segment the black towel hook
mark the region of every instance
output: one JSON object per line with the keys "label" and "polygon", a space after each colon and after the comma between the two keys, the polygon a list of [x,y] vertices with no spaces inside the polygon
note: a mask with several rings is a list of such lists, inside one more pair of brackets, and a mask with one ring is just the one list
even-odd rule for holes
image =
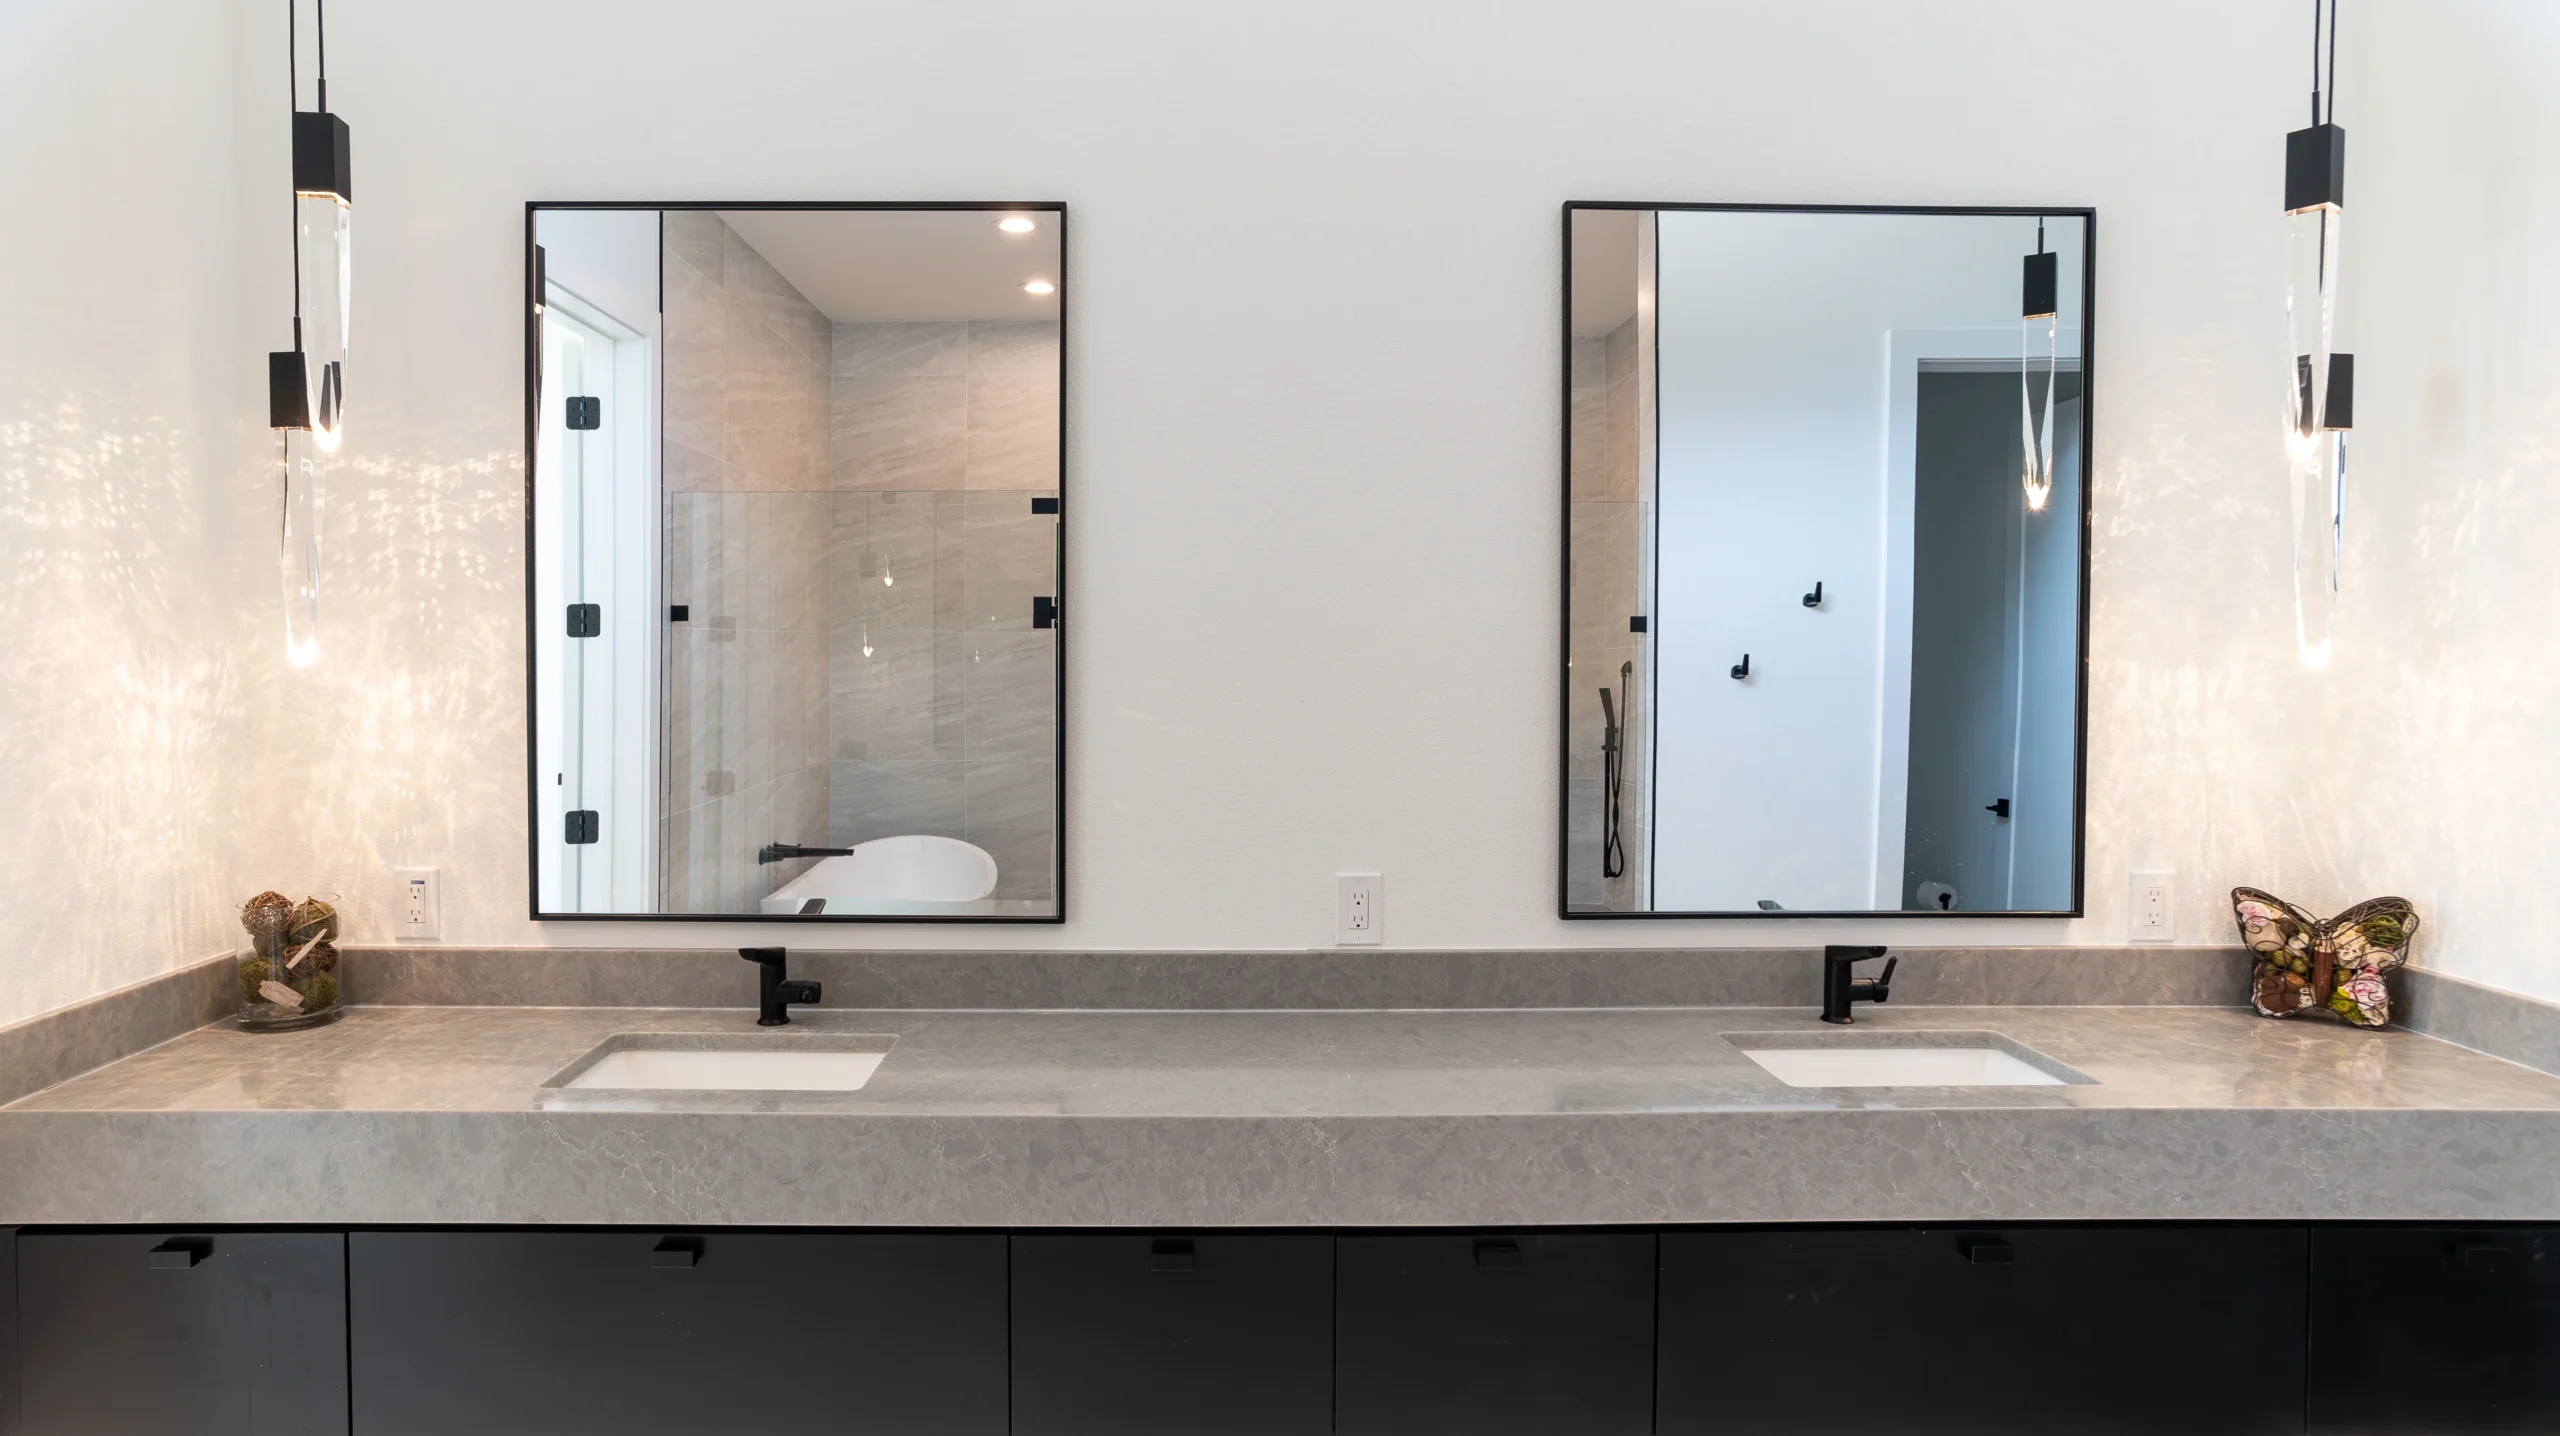
{"label": "black towel hook", "polygon": [[1820,608],[1823,602],[1823,594],[1824,584],[1818,580],[1812,591],[1803,595],[1802,601],[1804,606],[1810,609]]}
{"label": "black towel hook", "polygon": [[1750,675],[1750,655],[1746,653],[1739,664],[1733,666],[1730,670],[1730,676],[1737,680],[1747,680]]}

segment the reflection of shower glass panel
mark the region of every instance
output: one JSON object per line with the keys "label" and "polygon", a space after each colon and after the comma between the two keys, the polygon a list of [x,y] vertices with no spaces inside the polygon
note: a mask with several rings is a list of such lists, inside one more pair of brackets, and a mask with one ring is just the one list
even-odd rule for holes
{"label": "reflection of shower glass panel", "polygon": [[[535,222],[551,281],[648,297],[648,343],[662,375],[649,431],[651,598],[644,607],[654,675],[646,697],[615,694],[616,716],[646,711],[653,759],[647,790],[598,815],[645,815],[653,891],[644,901],[573,905],[545,869],[545,910],[874,920],[1055,919],[1060,915],[1061,452],[1063,213],[1055,208],[538,210]],[[574,492],[567,457],[544,448],[537,461],[536,530],[570,522],[545,499]],[[642,246],[600,233],[616,215],[646,222]],[[559,583],[575,574],[564,554],[539,560]],[[564,695],[575,674],[566,667],[536,690]],[[553,864],[564,878],[589,859],[580,852]],[[565,772],[538,755],[536,784]]]}
{"label": "reflection of shower glass panel", "polygon": [[[2081,595],[2086,542],[2084,361],[2091,218],[2083,210],[2037,214],[1573,206],[1568,211],[1566,401],[1568,517],[1562,908],[1569,915],[2074,912],[2080,893]],[[1608,709],[1643,743],[1643,887],[1611,889]],[[2022,486],[2021,364],[2052,383],[2050,493]],[[2055,269],[2056,318],[2031,357],[2021,348],[2020,273],[2041,221]],[[1643,403],[1622,401],[1612,339],[1622,323],[1648,362],[1626,370]],[[1629,659],[1636,680],[1623,704],[1599,692]]]}

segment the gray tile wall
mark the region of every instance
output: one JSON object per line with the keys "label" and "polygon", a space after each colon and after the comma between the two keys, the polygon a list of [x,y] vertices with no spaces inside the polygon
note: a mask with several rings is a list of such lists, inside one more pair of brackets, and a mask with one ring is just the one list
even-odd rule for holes
{"label": "gray tile wall", "polygon": [[988,851],[999,867],[999,900],[1054,901],[1056,632],[1031,627],[1031,598],[1056,594],[1057,519],[1031,513],[1031,499],[1058,494],[1058,326],[1051,322],[838,323],[832,333],[829,637],[830,842],[841,847],[884,836],[919,833],[962,838]]}
{"label": "gray tile wall", "polygon": [[[1640,406],[1638,389],[1637,320],[1632,317],[1607,336],[1576,336],[1571,347],[1571,461],[1572,661],[1568,727],[1567,900],[1571,907],[1625,911],[1640,908],[1644,787],[1632,776],[1622,784],[1621,825],[1629,870],[1614,880],[1602,877],[1604,790],[1602,750],[1604,722],[1598,689],[1618,687],[1621,664],[1642,661],[1628,619],[1641,611],[1641,545],[1644,517],[1639,499]],[[1624,743],[1631,756],[1641,750],[1631,726]]]}
{"label": "gray tile wall", "polygon": [[672,210],[665,215],[662,420],[666,602],[690,607],[689,622],[669,625],[664,713],[665,773],[661,859],[661,909],[668,912],[755,911],[763,894],[806,868],[806,862],[762,867],[755,854],[768,841],[824,843],[828,829],[829,757],[830,329],[825,317],[712,212]]}

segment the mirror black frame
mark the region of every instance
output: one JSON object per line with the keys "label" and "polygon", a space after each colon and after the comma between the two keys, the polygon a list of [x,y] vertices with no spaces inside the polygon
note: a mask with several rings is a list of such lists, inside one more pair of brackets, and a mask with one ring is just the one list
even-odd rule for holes
{"label": "mirror black frame", "polygon": [[[2097,211],[2092,207],[1854,205],[1702,202],[1566,201],[1561,208],[1562,254],[1558,359],[1560,490],[1557,787],[1556,913],[1567,921],[1692,919],[1825,920],[2071,919],[2085,916],[2092,502],[2096,471],[2094,440],[2096,327],[2095,320]],[[1736,212],[2046,217],[2076,219],[2082,223],[2080,503],[2078,647],[2073,794],[2071,904],[2067,909],[1934,912],[1927,909],[1634,911],[1575,909],[1569,905],[1571,848],[1572,602],[1572,450],[1573,230],[1576,211]]]}
{"label": "mirror black frame", "polygon": [[[525,320],[523,492],[525,539],[524,593],[527,648],[525,674],[528,915],[536,921],[950,925],[954,924],[1056,925],[1065,923],[1068,909],[1067,770],[1068,576],[1069,360],[1072,293],[1067,205],[1060,201],[870,201],[538,200],[525,203],[521,312]],[[1058,230],[1059,414],[1057,609],[1054,693],[1055,732],[1053,809],[1056,824],[1053,863],[1057,890],[1050,913],[1043,915],[965,914],[568,913],[544,911],[540,905],[541,816],[536,716],[537,702],[535,489],[539,423],[541,331],[536,247],[538,215],[547,210],[1014,211],[1054,215]]]}

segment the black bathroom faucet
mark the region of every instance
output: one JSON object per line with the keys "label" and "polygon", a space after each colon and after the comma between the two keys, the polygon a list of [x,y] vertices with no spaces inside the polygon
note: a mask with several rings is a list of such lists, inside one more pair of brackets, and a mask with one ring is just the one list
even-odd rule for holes
{"label": "black bathroom faucet", "polygon": [[1827,945],[1824,950],[1822,1021],[1844,1026],[1855,1023],[1850,1011],[1853,1004],[1862,1001],[1883,1003],[1889,1000],[1891,980],[1899,958],[1889,958],[1882,973],[1874,980],[1857,980],[1854,975],[1854,963],[1887,955],[1886,946]]}
{"label": "black bathroom faucet", "polygon": [[787,1025],[790,1021],[787,1008],[792,1005],[813,1005],[821,1000],[821,985],[816,981],[786,979],[787,950],[780,947],[739,949],[741,958],[759,964],[758,999],[758,1025],[765,1026]]}

